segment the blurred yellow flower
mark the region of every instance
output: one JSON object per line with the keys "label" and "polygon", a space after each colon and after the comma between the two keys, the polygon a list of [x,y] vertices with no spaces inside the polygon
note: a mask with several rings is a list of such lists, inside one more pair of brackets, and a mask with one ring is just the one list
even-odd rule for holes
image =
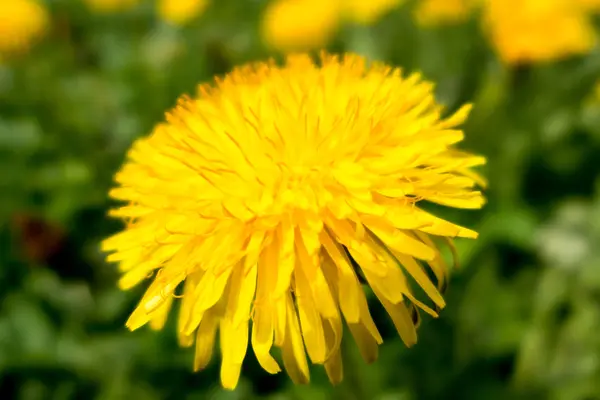
{"label": "blurred yellow flower", "polygon": [[208,0],[158,0],[158,4],[157,4],[159,16],[164,20],[173,24],[180,25],[185,25],[202,14],[205,10],[208,4]]}
{"label": "blurred yellow flower", "polygon": [[37,0],[12,0],[2,2],[0,14],[0,56],[5,56],[8,54],[27,50],[31,42],[44,34],[49,24],[49,16],[47,10]]}
{"label": "blurred yellow flower", "polygon": [[343,4],[346,16],[350,20],[362,24],[372,24],[384,14],[397,7],[405,1],[403,0],[346,0]]}
{"label": "blurred yellow flower", "polygon": [[575,2],[581,6],[585,10],[593,12],[597,12],[600,11],[600,0],[574,0]]}
{"label": "blurred yellow flower", "polygon": [[140,3],[140,0],[84,0],[88,7],[88,8],[97,13],[102,14],[107,14],[119,12],[126,11],[136,6]]}
{"label": "blurred yellow flower", "polygon": [[[119,284],[124,290],[141,283],[155,270],[157,274],[126,325],[133,330],[147,324],[159,330],[164,324],[175,297],[182,298],[177,328],[181,346],[196,345],[195,370],[204,369],[212,357],[216,333],[220,329],[221,385],[232,390],[237,384],[249,341],[262,368],[273,374],[282,370],[270,350],[280,348],[284,367],[296,384],[310,381],[306,352],[313,363],[323,365],[332,383],[343,380],[341,346],[344,318],[366,362],[375,361],[382,338],[370,314],[361,280],[367,283],[386,310],[406,346],[416,344],[420,309],[434,316],[445,304],[442,294],[449,271],[438,247],[456,237],[477,238],[477,233],[434,216],[419,207],[420,200],[457,208],[480,209],[485,201],[475,186],[482,179],[470,168],[485,163],[485,158],[458,151],[455,146],[464,136],[459,127],[467,117],[471,106],[466,106],[447,118],[441,118],[444,109],[435,102],[432,85],[417,74],[404,77],[399,70],[379,64],[368,66],[362,57],[354,55],[339,57],[324,55],[317,66],[308,55],[293,55],[282,68],[271,62],[240,67],[211,86],[201,85],[198,98],[184,97],[153,134],[136,142],[116,179],[118,186],[109,193],[126,204],[110,213],[126,222],[126,229],[103,242],[103,250],[111,253],[107,261],[118,262],[124,275]],[[426,293],[436,307],[430,307],[416,298],[412,281]],[[183,282],[183,294],[174,296],[175,289]]]}
{"label": "blurred yellow flower", "polygon": [[269,4],[264,14],[262,24],[262,35],[268,46],[281,50],[306,50],[325,46],[335,33],[340,22],[342,0],[275,0]]}
{"label": "blurred yellow flower", "polygon": [[596,42],[596,34],[587,14],[572,0],[487,0],[484,12],[484,23],[492,41],[499,55],[504,62],[511,64],[555,60],[590,51]]}
{"label": "blurred yellow flower", "polygon": [[469,18],[476,5],[480,4],[481,0],[419,0],[416,6],[415,13],[416,19],[419,24],[423,26],[432,26],[463,22]]}

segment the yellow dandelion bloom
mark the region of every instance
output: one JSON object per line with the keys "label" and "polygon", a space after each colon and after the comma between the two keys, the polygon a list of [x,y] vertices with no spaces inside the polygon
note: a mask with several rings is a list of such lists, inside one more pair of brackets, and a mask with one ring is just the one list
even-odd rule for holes
{"label": "yellow dandelion bloom", "polygon": [[325,46],[335,33],[339,25],[341,14],[341,0],[275,0],[266,8],[262,21],[262,35],[266,44],[273,48],[286,51],[293,50],[306,50],[318,48]]}
{"label": "yellow dandelion bloom", "polygon": [[136,6],[140,3],[140,0],[84,0],[89,9],[97,13],[102,14],[108,14],[126,11]]}
{"label": "yellow dandelion bloom", "polygon": [[48,11],[36,0],[11,0],[2,4],[0,15],[0,55],[4,55],[20,51],[26,50],[29,46],[31,42],[42,35],[48,27],[49,21]]}
{"label": "yellow dandelion bloom", "polygon": [[367,25],[373,23],[383,15],[397,7],[405,1],[401,0],[373,0],[369,1],[361,0],[348,0],[343,3],[346,16],[351,21]]}
{"label": "yellow dandelion bloom", "polygon": [[572,0],[487,0],[484,12],[486,27],[493,43],[502,60],[508,64],[544,61],[550,61],[588,52],[596,44],[596,34],[586,12]]}
{"label": "yellow dandelion bloom", "polygon": [[205,10],[208,4],[208,0],[158,0],[158,13],[161,18],[166,21],[176,25],[185,25],[202,14]]}
{"label": "yellow dandelion bloom", "polygon": [[415,16],[418,23],[423,26],[433,26],[463,22],[470,17],[475,7],[482,0],[419,0],[416,6],[415,12]]}
{"label": "yellow dandelion bloom", "polygon": [[[238,68],[213,86],[201,86],[197,98],[184,97],[153,134],[136,142],[116,179],[118,186],[109,194],[127,203],[110,214],[128,222],[125,230],[102,242],[110,262],[118,262],[123,273],[120,286],[126,290],[146,279],[153,270],[158,272],[126,325],[133,330],[149,323],[152,328],[161,328],[173,302],[175,289],[183,282],[178,323],[179,340],[182,346],[195,345],[195,370],[204,369],[212,357],[216,331],[220,330],[222,386],[230,389],[236,387],[249,341],[261,366],[271,374],[282,369],[271,353],[273,347],[281,349],[283,366],[295,383],[309,382],[307,355],[313,363],[324,365],[331,382],[340,382],[343,376],[340,349],[343,317],[365,360],[374,361],[382,339],[372,319],[359,278],[366,281],[387,311],[407,347],[417,343],[418,308],[434,316],[445,304],[440,292],[449,270],[439,252],[440,239],[457,237],[477,238],[477,233],[438,218],[418,207],[421,200],[452,207],[478,209],[485,203],[481,193],[473,187],[482,179],[470,169],[486,160],[457,150],[454,145],[464,138],[460,128],[470,109],[467,105],[448,118],[441,118],[443,108],[435,103],[432,85],[416,74],[406,77],[398,70],[377,63],[369,67],[361,56],[349,55],[340,58],[323,54],[320,67],[307,55],[290,55],[282,68],[267,62]],[[431,307],[416,298],[412,287],[419,285],[436,307]]]}

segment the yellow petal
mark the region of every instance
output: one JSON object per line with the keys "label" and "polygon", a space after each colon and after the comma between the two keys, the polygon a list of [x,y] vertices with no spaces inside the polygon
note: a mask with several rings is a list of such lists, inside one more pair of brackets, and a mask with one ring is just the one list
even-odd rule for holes
{"label": "yellow petal", "polygon": [[[313,234],[308,232],[299,230],[297,233],[298,238],[295,243],[298,266],[302,269],[302,273],[306,280],[311,283],[307,287],[309,288],[315,306],[321,315],[325,318],[335,318],[338,314],[336,305],[322,270],[319,264],[319,253],[309,254],[304,243],[306,237]],[[319,237],[315,232],[315,236]]]}
{"label": "yellow petal", "polygon": [[341,353],[341,350],[338,348],[335,352],[325,363],[325,369],[328,377],[330,381],[334,386],[342,382],[344,374],[343,373],[343,365]]}
{"label": "yellow petal", "polygon": [[280,367],[270,353],[271,348],[274,342],[274,320],[275,308],[272,302],[272,295],[276,282],[276,271],[272,268],[276,259],[273,247],[268,245],[261,255],[258,265],[258,272],[256,298],[254,306],[254,315],[251,340],[254,351],[258,361],[263,368],[268,372],[272,374],[280,372]]}
{"label": "yellow petal", "polygon": [[377,360],[378,356],[378,352],[379,344],[377,340],[372,336],[367,328],[361,323],[357,323],[355,324],[349,324],[348,326],[353,337],[358,346],[360,353],[363,358],[367,363],[371,363]]}
{"label": "yellow petal", "polygon": [[[449,279],[449,271],[448,267],[439,250],[436,250],[436,257],[432,260],[426,261],[433,272],[436,278],[438,291],[443,295],[445,291],[448,279]],[[413,233],[431,248],[437,248],[431,238],[426,234],[418,231]]]}
{"label": "yellow petal", "polygon": [[239,263],[234,269],[231,275],[230,287],[225,317],[230,320],[234,328],[248,321],[250,317],[250,313],[255,293],[257,281],[257,266],[253,265],[245,269],[243,263]]}
{"label": "yellow petal", "polygon": [[322,266],[326,277],[329,276],[328,280],[330,285],[337,287],[338,297],[338,301],[344,317],[348,323],[358,323],[360,316],[359,297],[364,296],[360,284],[352,267],[351,263],[342,247],[333,241],[329,233],[324,231],[321,235],[321,241],[325,250],[327,255],[323,261]]}
{"label": "yellow petal", "polygon": [[219,320],[214,310],[208,310],[204,315],[197,331],[194,365],[194,370],[197,371],[204,369],[209,363],[212,357]]}
{"label": "yellow petal", "polygon": [[216,276],[214,271],[208,271],[204,273],[194,291],[194,296],[197,300],[191,313],[191,316],[185,329],[185,333],[188,334],[195,330],[203,317],[204,313],[209,309],[217,304],[222,297],[226,286],[229,281],[233,267],[230,267],[217,276]]}
{"label": "yellow petal", "polygon": [[392,251],[397,260],[399,261],[402,266],[413,278],[431,299],[440,307],[445,307],[445,301],[435,286],[431,281],[421,266],[412,257],[404,255],[394,251]]}
{"label": "yellow petal", "polygon": [[167,319],[170,310],[173,302],[173,296],[167,298],[163,304],[154,312],[150,320],[150,325],[151,329],[155,330],[159,330],[163,328]]}
{"label": "yellow petal", "polygon": [[471,104],[468,104],[463,106],[456,111],[453,115],[439,123],[436,127],[439,129],[445,129],[455,127],[463,124],[467,119],[473,107]]}
{"label": "yellow petal", "polygon": [[314,364],[321,364],[325,361],[327,354],[327,350],[325,342],[323,327],[321,318],[315,305],[312,296],[309,283],[300,268],[296,268],[295,273],[296,290],[295,292],[296,300],[302,333],[308,354]]}
{"label": "yellow petal", "polygon": [[234,326],[229,319],[225,318],[221,320],[220,329],[220,340],[222,352],[221,379],[222,386],[226,389],[233,390],[237,385],[240,376],[242,364],[246,354],[248,343],[248,321]]}
{"label": "yellow petal", "polygon": [[275,313],[274,340],[274,345],[278,347],[282,347],[286,339],[287,321],[287,307],[285,299],[287,295],[284,295],[274,300]]}
{"label": "yellow petal", "polygon": [[278,228],[277,235],[277,240],[280,245],[279,254],[277,283],[274,294],[275,298],[281,296],[289,290],[290,282],[293,272],[295,264],[295,253],[294,249],[295,235],[295,231],[288,221],[282,221]]}
{"label": "yellow petal", "polygon": [[184,291],[182,296],[177,328],[179,344],[183,347],[187,347],[193,344],[195,337],[195,332],[186,333],[186,328],[189,322],[194,305],[196,301],[196,297],[194,295],[194,291],[201,279],[204,272],[200,270],[189,275],[186,279],[184,286]]}
{"label": "yellow petal", "polygon": [[402,253],[426,260],[432,260],[435,256],[435,251],[422,242],[414,239],[405,233],[389,225],[370,223],[367,226],[371,232],[389,248]]}
{"label": "yellow petal", "polygon": [[371,274],[384,278],[387,271],[381,269],[379,266],[380,261],[377,256],[363,238],[356,234],[351,223],[347,221],[338,220],[331,218],[327,220],[327,226],[329,230],[334,236],[334,240],[345,246],[351,255],[360,265],[363,270],[368,269]]}
{"label": "yellow petal", "polygon": [[474,239],[478,237],[477,232],[471,230],[451,223],[426,212],[421,210],[415,209],[415,213],[417,213],[425,220],[429,222],[429,225],[419,229],[423,232],[439,236],[473,238]]}
{"label": "yellow petal", "polygon": [[326,345],[328,352],[326,356],[326,360],[328,360],[340,349],[342,341],[343,335],[343,326],[341,317],[342,316],[338,315],[334,318],[330,318],[323,321],[324,332]]}
{"label": "yellow petal", "polygon": [[265,304],[260,306],[255,306],[254,320],[253,321],[252,336],[251,343],[258,361],[262,368],[270,374],[276,374],[281,370],[275,359],[271,356],[270,351],[274,341],[273,334],[273,326],[272,309],[270,305]]}
{"label": "yellow petal", "polygon": [[287,316],[286,333],[282,348],[282,356],[285,369],[294,383],[299,384],[307,384],[310,380],[309,369],[297,315],[291,295],[287,294],[285,303],[287,308],[286,314]]}
{"label": "yellow petal", "polygon": [[417,339],[416,330],[411,317],[404,303],[393,304],[384,296],[373,287],[373,290],[391,318],[395,327],[406,346],[410,347],[417,343]]}

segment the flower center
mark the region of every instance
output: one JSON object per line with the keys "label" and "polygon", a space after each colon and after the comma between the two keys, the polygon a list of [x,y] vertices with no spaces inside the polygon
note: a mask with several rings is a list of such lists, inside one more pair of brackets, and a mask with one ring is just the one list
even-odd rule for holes
{"label": "flower center", "polygon": [[287,166],[282,168],[282,173],[278,191],[275,192],[276,202],[284,209],[281,211],[289,211],[293,209],[307,210],[310,209],[316,211],[318,208],[318,193],[322,192],[323,182],[323,172],[321,168],[315,166],[297,165]]}

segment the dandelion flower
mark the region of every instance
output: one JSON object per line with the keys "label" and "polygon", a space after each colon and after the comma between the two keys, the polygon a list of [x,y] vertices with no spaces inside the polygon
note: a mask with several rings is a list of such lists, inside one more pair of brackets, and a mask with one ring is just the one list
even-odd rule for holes
{"label": "dandelion flower", "polygon": [[346,16],[349,20],[362,24],[368,25],[373,23],[383,15],[397,7],[404,2],[401,0],[373,0],[369,1],[361,0],[347,0],[344,5]]}
{"label": "dandelion flower", "polygon": [[504,62],[510,64],[551,61],[589,52],[596,42],[596,34],[587,13],[572,0],[487,0],[484,12],[485,24],[490,37],[499,55]]}
{"label": "dandelion flower", "polygon": [[469,18],[478,2],[482,0],[419,0],[416,7],[415,14],[417,22],[422,26],[433,26],[463,22]]}
{"label": "dandelion flower", "polygon": [[48,27],[49,21],[48,11],[36,0],[12,0],[3,3],[0,15],[0,55],[5,55],[21,51],[27,50],[31,42],[42,35]]}
{"label": "dandelion flower", "polygon": [[140,0],[84,0],[90,10],[97,13],[102,14],[109,14],[126,11],[132,9],[140,3]]}
{"label": "dandelion flower", "polygon": [[161,18],[166,21],[176,25],[185,25],[203,13],[208,4],[208,0],[158,0],[158,13]]}
{"label": "dandelion flower", "polygon": [[286,51],[315,49],[325,46],[335,33],[340,22],[341,12],[341,0],[277,0],[269,4],[264,14],[261,27],[263,39],[268,46],[280,50]]}
{"label": "dandelion flower", "polygon": [[[337,384],[343,377],[340,348],[343,318],[366,361],[376,360],[381,337],[370,314],[360,281],[365,280],[388,312],[403,341],[409,346],[417,342],[418,308],[434,316],[445,304],[440,291],[447,278],[448,269],[440,254],[439,241],[457,237],[475,238],[477,233],[439,218],[419,207],[421,201],[468,209],[479,209],[485,201],[474,185],[481,180],[471,167],[484,163],[484,158],[461,152],[453,146],[464,137],[459,128],[471,108],[467,105],[448,118],[441,118],[442,108],[435,101],[431,85],[416,74],[404,77],[401,71],[379,64],[368,66],[362,57],[350,54],[340,58],[324,54],[318,66],[308,55],[290,55],[283,67],[267,62],[238,68],[212,86],[200,86],[198,98],[184,97],[150,136],[135,143],[116,179],[118,186],[111,191],[111,197],[127,202],[110,213],[128,222],[125,230],[102,242],[110,262],[118,262],[124,274],[119,285],[125,290],[145,280],[153,270],[157,274],[126,325],[133,330],[148,323],[155,328],[162,327],[175,297],[181,297],[178,324],[179,341],[184,347],[196,343],[195,370],[203,369],[211,360],[217,329],[220,333],[222,386],[231,389],[236,386],[249,341],[260,364],[269,373],[278,373],[282,367],[270,352],[273,347],[281,349],[283,366],[296,384],[310,381],[306,352],[312,363],[323,364],[331,381]],[[419,285],[431,300],[431,307],[415,297],[414,286]],[[175,288],[183,283],[182,294],[174,296]]]}

